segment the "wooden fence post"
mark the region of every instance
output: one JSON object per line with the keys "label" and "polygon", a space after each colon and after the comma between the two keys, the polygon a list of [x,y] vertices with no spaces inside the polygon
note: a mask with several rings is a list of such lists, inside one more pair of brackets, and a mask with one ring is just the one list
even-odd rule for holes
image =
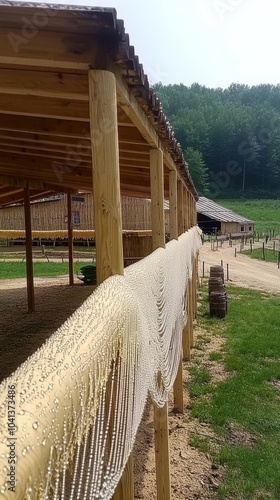
{"label": "wooden fence post", "polygon": [[32,235],[31,218],[30,199],[30,195],[29,184],[24,188],[24,207],[25,229],[26,251],[26,264],[27,286],[28,309],[28,313],[31,313],[35,311],[35,304],[34,285],[33,268],[32,245]]}
{"label": "wooden fence post", "polygon": [[[116,82],[114,74],[108,71],[100,70],[89,70],[89,99],[92,153],[92,165],[94,201],[96,249],[96,261],[97,279],[98,285],[111,276],[117,274],[123,275],[124,271],[123,258],[122,229],[121,203],[119,161],[118,132]],[[125,470],[114,495],[114,499],[134,500],[133,475],[133,461],[131,455],[126,465]],[[104,131],[103,125],[105,122],[111,125],[109,129]],[[94,139],[100,137],[99,142]]]}
{"label": "wooden fence post", "polygon": [[[157,490],[157,500],[170,500],[171,496],[170,477],[169,446],[168,413],[168,401],[163,408],[158,408],[154,403],[155,448],[156,468]],[[163,154],[161,150],[153,148],[150,152],[150,168],[151,190],[152,227],[152,233],[153,251],[160,247],[165,248],[165,231],[164,208]]]}
{"label": "wooden fence post", "polygon": [[[169,202],[170,224],[170,240],[174,239],[178,240],[178,215],[177,192],[177,174],[174,170],[169,173]],[[182,351],[181,353],[180,360],[177,375],[174,384],[173,390],[174,394],[174,405],[182,414],[184,411],[184,404],[183,381],[183,374],[182,355]]]}
{"label": "wooden fence post", "polygon": [[184,187],[182,181],[178,180],[177,184],[177,188],[178,208],[178,234],[179,236],[184,233]]}
{"label": "wooden fence post", "polygon": [[68,259],[69,265],[68,263],[69,269],[69,285],[72,286],[74,285],[74,275],[73,254],[73,231],[72,210],[72,197],[70,193],[68,193],[67,196],[67,217],[68,239]]}
{"label": "wooden fence post", "polygon": [[[187,323],[183,331],[183,360],[186,361],[190,359],[190,349],[191,345],[190,344],[191,332],[189,318],[189,304],[190,284],[188,279],[186,291],[185,300],[187,311]],[[190,216],[188,192],[187,189],[184,189],[183,196],[183,202],[184,224],[184,231],[188,230],[190,227]]]}

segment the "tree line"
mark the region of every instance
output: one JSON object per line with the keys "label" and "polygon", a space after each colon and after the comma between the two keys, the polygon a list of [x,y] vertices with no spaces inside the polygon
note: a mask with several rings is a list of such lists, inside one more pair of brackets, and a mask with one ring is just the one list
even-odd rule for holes
{"label": "tree line", "polygon": [[155,90],[163,105],[163,109],[174,129],[176,137],[179,141],[189,164],[191,174],[200,194],[207,194],[211,197],[229,197],[233,195],[247,196],[253,193],[254,196],[270,197],[277,196],[280,191],[280,84],[275,86],[266,84],[251,87],[243,84],[232,84],[227,89],[217,88],[208,88],[195,83],[188,87],[182,84],[170,85],[165,86],[159,83],[154,86]]}

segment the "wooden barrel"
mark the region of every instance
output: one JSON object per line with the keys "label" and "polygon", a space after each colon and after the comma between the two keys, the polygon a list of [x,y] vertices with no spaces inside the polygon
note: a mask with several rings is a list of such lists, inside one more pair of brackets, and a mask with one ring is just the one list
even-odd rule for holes
{"label": "wooden barrel", "polygon": [[215,291],[210,293],[210,315],[213,317],[223,318],[226,316],[227,308],[227,300],[226,293],[224,292],[215,292]]}
{"label": "wooden barrel", "polygon": [[216,265],[218,266],[211,266],[210,269],[210,278],[214,277],[217,278],[221,278],[224,284],[224,270],[222,266]]}
{"label": "wooden barrel", "polygon": [[223,282],[221,278],[219,277],[210,277],[209,280],[208,285],[209,299],[210,297],[211,292],[225,292],[225,287]]}

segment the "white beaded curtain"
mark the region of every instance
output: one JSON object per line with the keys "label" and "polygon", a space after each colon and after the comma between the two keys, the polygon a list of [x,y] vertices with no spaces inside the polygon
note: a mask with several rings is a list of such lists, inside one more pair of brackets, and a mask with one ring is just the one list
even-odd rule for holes
{"label": "white beaded curtain", "polygon": [[[201,241],[199,228],[193,228],[179,238],[168,243],[165,249],[158,249],[149,256],[125,270],[125,276],[114,276],[105,281],[53,335],[45,344],[7,379],[0,385],[0,498],[67,500],[111,498],[131,452],[149,393],[158,407],[165,404],[177,372],[182,342],[182,330],[187,320],[185,305],[185,292],[192,270],[193,257],[197,254]],[[16,496],[9,488],[7,472],[7,390],[10,385],[16,386],[16,455]]]}

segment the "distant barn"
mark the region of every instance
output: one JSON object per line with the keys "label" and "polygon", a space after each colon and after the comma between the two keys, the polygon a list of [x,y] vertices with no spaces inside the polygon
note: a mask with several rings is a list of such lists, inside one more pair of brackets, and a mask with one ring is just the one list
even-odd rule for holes
{"label": "distant barn", "polygon": [[[56,231],[59,238],[59,231],[67,231],[67,199],[66,195],[62,193],[50,197],[32,201],[31,204],[31,222],[32,230],[37,233],[42,232],[41,237],[43,237],[45,231]],[[151,207],[151,200],[143,198],[139,198],[123,196],[121,199],[122,207],[122,226],[123,230],[152,230]],[[92,193],[81,193],[71,196],[73,230],[89,231],[95,228],[94,221],[94,205]],[[0,207],[0,238],[2,232],[6,230],[24,230],[24,209],[23,204],[15,204],[10,206]],[[166,200],[164,203],[165,221],[165,232],[169,233],[169,204]]]}
{"label": "distant barn", "polygon": [[228,236],[235,237],[243,235],[251,236],[254,232],[254,222],[224,207],[205,197],[200,197],[197,203],[197,221],[199,226],[205,234],[215,234],[223,236]]}
{"label": "distant barn", "polygon": [[[67,230],[67,198],[65,194],[57,194],[57,195],[31,202],[31,223],[33,231],[42,231],[42,236],[45,231],[63,231]],[[124,230],[146,230],[152,228],[151,215],[151,204],[149,200],[129,197],[122,197],[122,225]],[[86,231],[94,229],[94,210],[93,197],[92,193],[81,193],[71,196],[73,229]],[[23,204],[18,204],[0,208],[0,230],[24,230],[24,209]]]}

